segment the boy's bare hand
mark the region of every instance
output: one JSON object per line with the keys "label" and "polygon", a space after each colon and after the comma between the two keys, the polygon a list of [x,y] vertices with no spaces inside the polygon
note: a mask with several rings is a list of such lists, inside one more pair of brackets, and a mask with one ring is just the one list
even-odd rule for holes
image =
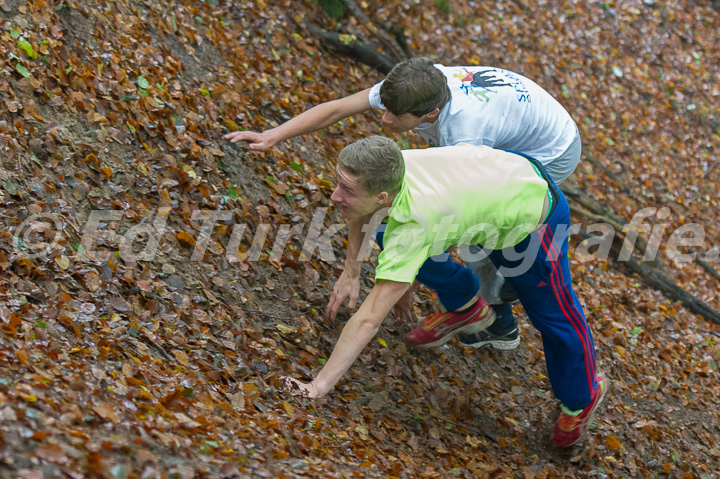
{"label": "boy's bare hand", "polygon": [[274,144],[265,132],[261,133],[250,131],[235,131],[227,134],[223,136],[223,139],[229,140],[233,143],[240,141],[248,141],[250,144],[248,149],[255,151],[265,151],[272,147]]}
{"label": "boy's bare hand", "polygon": [[410,288],[393,307],[393,314],[396,318],[407,322],[412,325],[413,325],[419,321],[414,311],[413,304],[413,295],[414,291]]}
{"label": "boy's bare hand", "polygon": [[294,378],[290,377],[283,377],[281,378],[284,388],[292,394],[310,398],[318,398],[324,395],[318,389],[313,382],[305,383]]}
{"label": "boy's bare hand", "polygon": [[338,312],[343,302],[349,298],[347,309],[354,310],[359,296],[359,277],[343,271],[333,289],[326,311],[327,316],[333,321],[336,317]]}

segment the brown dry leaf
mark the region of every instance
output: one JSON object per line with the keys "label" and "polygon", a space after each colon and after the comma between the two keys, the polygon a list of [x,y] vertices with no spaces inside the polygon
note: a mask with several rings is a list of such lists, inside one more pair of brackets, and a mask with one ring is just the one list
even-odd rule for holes
{"label": "brown dry leaf", "polygon": [[286,401],[282,401],[281,404],[282,409],[284,410],[287,415],[292,416],[294,412],[294,410],[293,406]]}
{"label": "brown dry leaf", "polygon": [[110,299],[109,304],[116,310],[122,312],[126,312],[130,310],[130,304],[122,298],[118,297],[117,297]]}
{"label": "brown dry leaf", "polygon": [[279,194],[284,195],[288,190],[289,189],[287,185],[282,183],[271,182],[267,182],[270,187]]}
{"label": "brown dry leaf", "polygon": [[279,299],[284,302],[288,301],[292,297],[292,293],[290,292],[285,288],[277,288],[275,292],[278,299]]}
{"label": "brown dry leaf", "polygon": [[95,292],[100,288],[101,282],[100,277],[97,272],[91,270],[86,273],[84,279],[86,288],[91,292]]}
{"label": "brown dry leaf", "polygon": [[158,462],[157,456],[145,448],[142,448],[136,453],[135,458],[138,464],[143,465],[149,462],[155,464]]}
{"label": "brown dry leaf", "polygon": [[0,410],[0,420],[5,421],[16,421],[17,419],[17,414],[13,408],[9,406],[8,406],[3,409]]}
{"label": "brown dry leaf", "polygon": [[261,218],[265,219],[269,217],[270,213],[270,209],[265,205],[257,205],[256,209]]}
{"label": "brown dry leaf", "polygon": [[93,407],[93,410],[101,417],[114,423],[120,422],[120,417],[115,411],[112,405],[108,403],[103,403],[103,404]]}
{"label": "brown dry leaf", "polygon": [[233,407],[241,409],[245,407],[245,398],[242,392],[237,392],[231,396],[231,404]]}
{"label": "brown dry leaf", "polygon": [[177,472],[179,475],[181,479],[194,479],[196,474],[195,470],[192,466],[186,465],[182,465],[176,467]]}
{"label": "brown dry leaf", "polygon": [[189,359],[188,355],[184,352],[179,350],[175,350],[174,349],[173,354],[178,362],[182,365],[184,366],[188,364],[189,363]]}
{"label": "brown dry leaf", "polygon": [[15,354],[18,359],[24,366],[28,367],[30,364],[29,360],[29,356],[27,350],[21,349],[15,350]]}
{"label": "brown dry leaf", "polygon": [[58,464],[64,464],[68,462],[68,458],[63,450],[59,445],[55,444],[48,444],[50,445],[41,446],[35,453],[36,456],[41,459]]}
{"label": "brown dry leaf", "polygon": [[312,285],[318,282],[320,278],[320,274],[315,268],[310,266],[311,265],[306,265],[303,273],[300,278],[301,284],[307,284]]}
{"label": "brown dry leaf", "polygon": [[223,157],[225,156],[225,153],[222,151],[218,149],[212,147],[208,147],[207,149],[210,153],[214,155],[214,156]]}

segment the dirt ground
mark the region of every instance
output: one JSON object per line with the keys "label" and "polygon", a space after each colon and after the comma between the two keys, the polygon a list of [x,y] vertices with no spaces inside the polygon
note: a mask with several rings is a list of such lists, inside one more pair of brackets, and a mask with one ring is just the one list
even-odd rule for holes
{"label": "dirt ground", "polygon": [[[1,163],[3,232],[0,257],[3,335],[0,339],[0,479],[10,478],[377,477],[471,477],[486,478],[635,477],[710,478],[720,474],[715,331],[700,319],[604,262],[573,262],[576,288],[595,336],[599,365],[612,387],[583,444],[566,452],[550,446],[549,432],[560,410],[547,379],[541,340],[520,306],[514,306],[521,323],[521,344],[515,351],[468,350],[453,341],[433,351],[411,349],[402,338],[414,326],[390,317],[329,397],[316,401],[293,396],[282,388],[281,375],[308,379],[324,364],[351,312],[343,310],[335,323],[323,312],[344,256],[343,234],[334,235],[331,244],[338,261],[300,258],[307,227],[319,207],[329,207],[322,228],[344,222],[329,202],[334,156],[345,143],[379,130],[377,117],[358,118],[355,128],[330,127],[320,135],[288,141],[266,156],[220,139],[230,124],[276,124],[294,110],[290,103],[267,98],[297,95],[314,104],[377,82],[379,73],[324,52],[312,39],[298,39],[300,27],[287,18],[291,2],[249,2],[32,2],[32,10],[6,0],[2,28],[41,33],[58,24],[70,55],[46,77],[88,64],[84,79],[94,76],[111,38],[142,39],[136,48],[110,49],[127,69],[142,64],[159,78],[177,63],[178,75],[162,80],[167,95],[176,82],[174,113],[127,112],[115,91],[97,97],[109,121],[99,121],[77,104],[87,87],[59,85],[56,102],[25,86],[19,75],[6,68],[2,99],[34,105],[42,121],[5,111],[0,129],[20,143]],[[91,262],[76,245],[93,210],[120,209],[124,215],[103,225],[121,235],[140,222],[151,223],[163,207],[171,211],[153,260],[125,261],[108,242],[109,259]],[[12,240],[18,224],[35,211],[63,217],[63,239],[56,255],[24,263]],[[247,253],[262,224],[272,225],[258,261],[231,259],[225,254],[236,224],[245,224],[241,253]],[[233,211],[211,235],[200,261],[191,259],[199,234],[201,219],[191,219],[193,210]],[[270,249],[282,226],[303,225],[299,233],[285,232],[289,246],[281,259],[273,259]],[[414,308],[420,318],[437,308],[430,290],[419,290]],[[305,1],[294,15],[320,15],[318,6]],[[364,268],[363,296],[370,290],[373,259]],[[33,134],[10,131],[18,120],[34,126]],[[142,62],[155,55],[165,56],[153,70]],[[293,90],[287,83],[316,74]],[[209,104],[218,91],[230,96]],[[148,47],[143,59],[130,53]],[[269,63],[275,54],[286,62]]]}

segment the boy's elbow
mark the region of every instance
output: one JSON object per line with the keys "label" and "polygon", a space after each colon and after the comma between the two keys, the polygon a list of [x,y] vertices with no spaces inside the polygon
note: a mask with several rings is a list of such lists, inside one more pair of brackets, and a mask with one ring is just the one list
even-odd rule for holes
{"label": "boy's elbow", "polygon": [[368,315],[359,319],[358,326],[363,333],[363,336],[367,335],[367,336],[371,337],[375,335],[379,329],[384,319],[384,316],[376,315]]}
{"label": "boy's elbow", "polygon": [[360,325],[359,332],[359,337],[363,338],[367,343],[370,343],[374,337],[379,333],[380,325],[373,322],[368,321]]}

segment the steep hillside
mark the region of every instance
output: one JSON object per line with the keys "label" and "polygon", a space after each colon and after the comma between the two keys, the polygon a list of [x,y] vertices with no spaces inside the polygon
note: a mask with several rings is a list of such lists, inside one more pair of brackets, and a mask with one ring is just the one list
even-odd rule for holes
{"label": "steep hillside", "polygon": [[[523,478],[628,477],[712,478],[720,475],[720,418],[718,414],[718,329],[624,270],[621,263],[592,255],[574,239],[571,248],[576,288],[593,330],[601,366],[614,386],[584,446],[565,453],[549,447],[549,428],[559,411],[547,381],[541,342],[520,308],[522,346],[510,352],[464,350],[454,341],[434,352],[412,350],[402,340],[410,325],[388,317],[379,334],[328,398],[313,402],[284,392],[279,376],[309,377],[325,362],[344,324],[328,320],[322,312],[344,260],[344,223],[329,199],[334,183],[334,161],[342,146],[369,134],[383,134],[378,113],[358,117],[260,154],[222,140],[222,134],[240,129],[265,130],[316,104],[367,88],[383,77],[371,68],[326,50],[304,23],[372,39],[374,34],[347,12],[333,20],[323,8],[332,1],[102,1],[0,0],[0,149],[0,437],[0,478],[433,477]],[[533,78],[561,101],[580,126],[586,156],[570,182],[627,221],[647,207],[642,233],[656,237],[662,263],[671,279],[718,311],[718,277],[693,259],[682,261],[680,254],[694,253],[717,269],[720,210],[717,206],[720,132],[720,17],[716,2],[671,1],[575,2],[366,1],[358,4],[379,26],[389,22],[402,27],[414,52],[446,64],[498,65]],[[694,245],[668,249],[670,233],[694,223],[705,235]],[[435,307],[431,291],[418,292],[416,312],[423,317]],[[425,146],[408,133],[395,138],[412,148]]]}

